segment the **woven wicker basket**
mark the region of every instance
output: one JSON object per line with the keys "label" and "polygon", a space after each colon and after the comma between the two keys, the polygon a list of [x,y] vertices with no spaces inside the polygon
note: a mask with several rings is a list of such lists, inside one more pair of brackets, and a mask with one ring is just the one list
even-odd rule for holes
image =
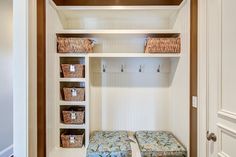
{"label": "woven wicker basket", "polygon": [[57,37],[57,41],[58,53],[89,53],[93,52],[94,43],[93,40],[86,38],[75,38],[61,37]]}
{"label": "woven wicker basket", "polygon": [[62,147],[65,148],[79,148],[83,147],[83,145],[84,133],[80,135],[67,135],[63,133],[61,136]]}
{"label": "woven wicker basket", "polygon": [[63,75],[64,78],[84,78],[85,68],[86,67],[82,64],[61,64]]}
{"label": "woven wicker basket", "polygon": [[85,99],[85,88],[63,88],[64,96],[65,101],[84,101]]}
{"label": "woven wicker basket", "polygon": [[63,117],[63,122],[66,124],[82,124],[84,123],[84,119],[85,111],[62,111]]}
{"label": "woven wicker basket", "polygon": [[176,37],[178,38],[148,38],[145,46],[145,53],[180,53],[181,49],[181,41],[180,37]]}

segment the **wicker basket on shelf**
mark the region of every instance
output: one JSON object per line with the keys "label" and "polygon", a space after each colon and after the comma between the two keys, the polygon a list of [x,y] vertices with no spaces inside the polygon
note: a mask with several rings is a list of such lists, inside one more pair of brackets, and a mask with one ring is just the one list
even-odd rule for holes
{"label": "wicker basket on shelf", "polygon": [[71,135],[63,133],[62,135],[61,133],[61,137],[62,147],[65,148],[79,148],[83,147],[83,145],[84,133],[83,133],[79,135],[73,135],[73,134]]}
{"label": "wicker basket on shelf", "polygon": [[93,52],[94,42],[94,41],[88,38],[77,38],[61,37],[57,37],[57,45],[58,53],[89,53]]}
{"label": "wicker basket on shelf", "polygon": [[65,101],[84,101],[85,99],[85,88],[63,88],[64,96]]}
{"label": "wicker basket on shelf", "polygon": [[66,124],[83,124],[84,122],[85,111],[83,110],[79,110],[81,111],[62,111],[63,117],[63,122]]}
{"label": "wicker basket on shelf", "polygon": [[81,64],[61,64],[63,75],[64,78],[84,78],[85,69],[85,65]]}
{"label": "wicker basket on shelf", "polygon": [[153,38],[149,37],[151,38],[148,38],[145,46],[145,53],[180,53],[181,51],[181,41],[180,37],[170,38],[172,37],[164,38],[156,38],[158,37]]}

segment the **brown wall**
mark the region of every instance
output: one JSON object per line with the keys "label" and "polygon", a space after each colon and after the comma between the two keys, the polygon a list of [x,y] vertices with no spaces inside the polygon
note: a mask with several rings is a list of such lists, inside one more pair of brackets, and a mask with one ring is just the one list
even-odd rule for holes
{"label": "brown wall", "polygon": [[86,6],[90,6],[90,5],[95,6],[99,6],[106,5],[104,6],[111,5],[145,5],[178,5],[184,0],[52,0],[58,5],[71,5]]}
{"label": "brown wall", "polygon": [[191,41],[190,50],[191,48],[190,55],[190,63],[191,61],[190,68],[190,97],[191,95],[190,101],[191,99],[190,106],[190,157],[197,157],[197,109],[192,107],[192,96],[197,96],[197,18],[198,0],[191,0]]}
{"label": "brown wall", "polygon": [[45,23],[46,13],[45,8],[46,8],[45,4],[45,0],[37,0],[37,156],[40,157],[46,157],[46,41],[46,21]]}

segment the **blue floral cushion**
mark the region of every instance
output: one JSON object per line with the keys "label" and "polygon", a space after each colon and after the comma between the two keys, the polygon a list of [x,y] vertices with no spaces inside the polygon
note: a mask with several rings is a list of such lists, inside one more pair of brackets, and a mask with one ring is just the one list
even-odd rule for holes
{"label": "blue floral cushion", "polygon": [[126,131],[97,131],[91,136],[89,145],[87,149],[87,157],[130,157],[132,156],[132,152],[130,142],[131,142]]}
{"label": "blue floral cushion", "polygon": [[187,157],[187,152],[185,147],[176,139],[172,133],[164,131],[139,131],[135,134],[138,142],[142,157]]}

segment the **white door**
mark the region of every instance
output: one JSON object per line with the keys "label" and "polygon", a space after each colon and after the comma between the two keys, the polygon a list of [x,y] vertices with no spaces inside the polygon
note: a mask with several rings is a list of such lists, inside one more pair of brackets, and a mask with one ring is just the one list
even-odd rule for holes
{"label": "white door", "polygon": [[207,21],[206,31],[207,37],[206,41],[207,61],[207,91],[206,104],[208,105],[207,112],[207,118],[208,120],[206,129],[209,130],[207,144],[207,153],[208,157],[236,157],[236,0],[207,0],[206,5]]}

